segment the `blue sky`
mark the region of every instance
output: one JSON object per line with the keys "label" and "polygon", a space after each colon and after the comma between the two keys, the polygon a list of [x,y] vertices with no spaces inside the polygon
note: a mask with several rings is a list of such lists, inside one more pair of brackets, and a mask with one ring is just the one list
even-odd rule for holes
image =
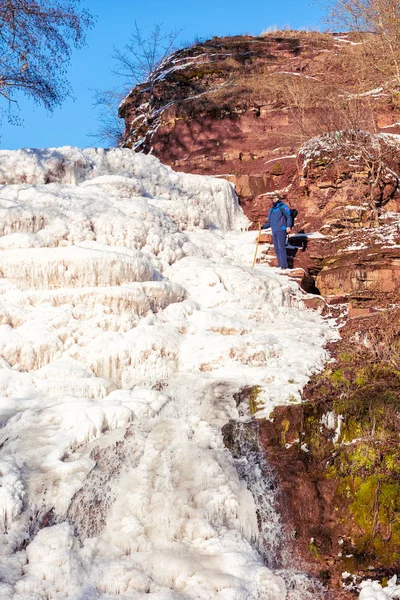
{"label": "blue sky", "polygon": [[192,41],[195,37],[206,38],[217,36],[243,34],[257,35],[269,27],[281,27],[317,29],[321,28],[322,11],[317,2],[308,0],[210,0],[83,0],[82,5],[96,16],[96,25],[87,35],[87,47],[74,52],[69,70],[69,76],[73,89],[75,100],[68,100],[51,114],[20,96],[20,106],[24,121],[21,126],[12,126],[3,122],[0,131],[0,149],[14,149],[22,147],[47,147],[69,145],[84,147],[96,145],[89,134],[97,131],[96,111],[93,107],[93,89],[114,89],[120,86],[121,80],[111,72],[113,65],[111,57],[114,47],[122,49],[129,38],[135,19],[144,32],[150,32],[155,24],[162,23],[165,31],[182,28],[179,42]]}

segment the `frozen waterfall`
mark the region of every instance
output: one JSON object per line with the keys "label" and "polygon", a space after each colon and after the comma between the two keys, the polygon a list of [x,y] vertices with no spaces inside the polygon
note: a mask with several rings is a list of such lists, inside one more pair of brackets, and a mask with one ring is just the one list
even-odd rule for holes
{"label": "frozen waterfall", "polygon": [[[267,416],[273,407],[298,397],[311,374],[324,366],[326,342],[337,336],[333,325],[305,308],[297,285],[268,267],[251,269],[254,235],[245,231],[247,223],[230,183],[217,179],[176,173],[153,158],[128,151],[66,148],[39,150],[0,151],[0,597],[5,600],[179,600],[286,600],[312,597],[306,576],[275,568],[282,525],[274,507],[274,481],[260,450],[242,443],[238,430],[244,427],[234,397],[243,386],[259,385],[260,415]],[[232,453],[225,447],[222,427],[239,421],[234,437],[241,448]]]}

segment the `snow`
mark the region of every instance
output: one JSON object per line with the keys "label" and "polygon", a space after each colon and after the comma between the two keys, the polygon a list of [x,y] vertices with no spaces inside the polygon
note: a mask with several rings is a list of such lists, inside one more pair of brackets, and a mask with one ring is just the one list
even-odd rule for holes
{"label": "snow", "polygon": [[[165,70],[160,70],[159,68],[152,78],[152,81],[158,81],[163,80],[171,74],[178,70],[186,69],[192,65],[199,66],[197,65],[209,64],[209,60],[202,61],[198,60],[199,56],[196,56],[191,59],[187,59],[181,64],[176,64]],[[203,55],[206,56],[208,55]]]}
{"label": "snow", "polygon": [[278,156],[268,160],[264,162],[264,164],[268,164],[269,163],[278,161],[286,159],[294,159],[296,158],[296,154],[291,154],[293,155]]}
{"label": "snow", "polygon": [[388,581],[387,586],[381,586],[378,581],[367,580],[363,581],[360,585],[360,589],[359,600],[386,600],[390,598],[397,599],[395,598],[400,598],[400,586],[397,585],[397,576],[395,575]]}
{"label": "snow", "polygon": [[353,98],[351,99],[358,98],[367,97],[369,96],[378,97],[387,95],[382,87],[378,87],[371,90],[369,90],[365,92],[356,94],[348,93],[346,94],[348,98]]}
{"label": "snow", "polygon": [[351,45],[360,45],[363,43],[361,42],[355,42],[346,38],[348,37],[345,35],[339,36],[334,34],[334,38],[335,40],[343,43],[347,43]]}
{"label": "snow", "polygon": [[359,244],[355,244],[347,247],[343,249],[339,249],[338,253],[339,252],[354,252],[362,250],[368,249],[368,246],[366,244],[360,243]]}
{"label": "snow", "polygon": [[[310,139],[302,145],[299,151],[299,156],[303,161],[303,169],[305,169],[310,161],[318,157],[331,155],[336,153],[342,155],[346,153],[349,160],[356,161],[360,159],[360,142],[368,141],[372,148],[379,148],[379,144],[383,142],[388,146],[398,151],[400,142],[400,135],[396,134],[384,133],[372,134],[368,132],[360,130],[356,130],[353,132],[338,130]],[[389,174],[390,170],[387,166],[387,171]]]}
{"label": "snow", "polygon": [[242,231],[248,226],[231,185],[224,180],[176,173],[153,158],[128,151],[66,148],[0,152],[0,398],[0,596],[6,600],[90,599],[105,600],[151,598],[158,599],[281,600],[291,595],[282,576],[267,568],[257,548],[260,536],[254,499],[223,442],[221,426],[240,417],[234,396],[243,386],[260,385],[260,416],[268,416],[274,406],[297,399],[310,375],[322,368],[327,357],[324,346],[338,335],[333,323],[304,308],[303,295],[297,284],[264,265],[251,269],[255,233]]}
{"label": "snow", "polygon": [[400,126],[400,122],[396,122],[390,125],[380,127],[382,128],[380,129],[387,129]]}
{"label": "snow", "polygon": [[310,79],[319,81],[321,80],[317,78],[319,77],[307,75],[303,73],[294,72],[290,71],[276,71],[272,74],[275,75],[287,75],[296,76],[305,79]]}

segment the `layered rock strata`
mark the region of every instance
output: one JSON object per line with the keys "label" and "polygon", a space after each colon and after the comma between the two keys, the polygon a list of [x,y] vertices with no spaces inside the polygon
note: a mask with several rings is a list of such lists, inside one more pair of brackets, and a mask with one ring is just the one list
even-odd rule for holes
{"label": "layered rock strata", "polygon": [[247,216],[255,223],[265,212],[265,193],[288,186],[297,172],[296,153],[302,143],[311,137],[326,132],[348,128],[352,116],[335,95],[339,87],[346,97],[357,101],[357,127],[400,134],[399,113],[396,104],[388,94],[372,79],[361,90],[355,66],[362,58],[361,41],[353,34],[328,34],[286,31],[267,34],[261,37],[243,36],[212,39],[178,51],[165,60],[146,82],[134,88],[121,104],[118,115],[125,120],[125,146],[152,153],[178,171],[222,176],[233,182]]}

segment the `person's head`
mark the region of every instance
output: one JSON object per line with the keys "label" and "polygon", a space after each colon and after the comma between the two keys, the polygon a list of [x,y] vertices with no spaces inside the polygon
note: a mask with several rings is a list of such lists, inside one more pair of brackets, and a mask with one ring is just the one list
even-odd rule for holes
{"label": "person's head", "polygon": [[274,205],[278,203],[281,199],[280,195],[276,193],[274,193],[271,198],[271,202],[273,206]]}

